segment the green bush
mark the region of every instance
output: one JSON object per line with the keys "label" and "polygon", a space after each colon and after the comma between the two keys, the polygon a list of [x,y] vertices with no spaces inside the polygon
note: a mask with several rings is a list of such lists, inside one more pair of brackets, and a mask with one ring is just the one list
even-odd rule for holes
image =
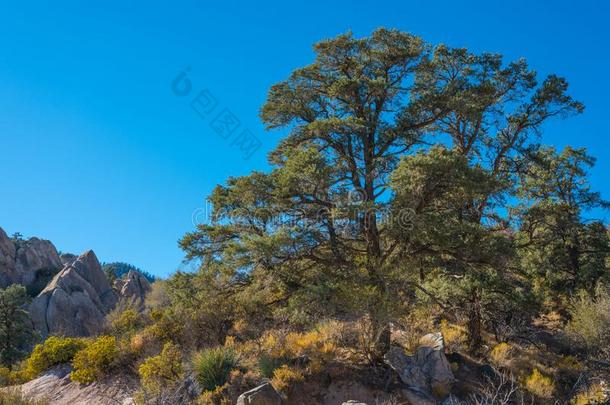
{"label": "green bush", "polygon": [[28,379],[33,379],[41,373],[49,369],[54,366],[71,362],[77,352],[83,349],[87,345],[83,339],[68,337],[66,338],[51,336],[44,343],[36,345],[25,363],[24,371],[25,375]]}
{"label": "green bush", "polygon": [[148,358],[142,363],[138,369],[142,385],[147,393],[156,394],[160,393],[163,387],[175,382],[179,380],[183,375],[182,358],[182,354],[179,347],[169,342],[164,345],[162,352],[159,355]]}
{"label": "green bush", "polygon": [[218,347],[211,349],[205,349],[195,355],[193,361],[193,368],[198,382],[204,391],[211,391],[220,386],[224,385],[227,381],[231,371],[235,369],[239,363],[235,352],[231,349],[223,347]]}
{"label": "green bush", "polygon": [[272,378],[275,370],[286,364],[287,360],[284,358],[271,356],[265,352],[258,357],[257,362],[257,366],[258,370],[263,377],[268,378]]}
{"label": "green bush", "polygon": [[584,292],[579,293],[577,297],[573,299],[569,310],[571,318],[566,328],[566,333],[568,337],[574,345],[581,347],[591,353],[597,353],[610,347],[610,294],[605,290],[599,289],[594,298]]}
{"label": "green bush", "polygon": [[86,347],[75,354],[73,361],[73,370],[70,375],[72,380],[85,384],[93,382],[97,380],[109,371],[119,356],[119,348],[115,337],[109,336],[101,336],[94,340],[89,341]]}
{"label": "green bush", "polygon": [[107,319],[110,333],[116,337],[131,336],[135,334],[140,327],[144,326],[144,320],[142,314],[135,308],[128,307],[114,310],[108,314]]}

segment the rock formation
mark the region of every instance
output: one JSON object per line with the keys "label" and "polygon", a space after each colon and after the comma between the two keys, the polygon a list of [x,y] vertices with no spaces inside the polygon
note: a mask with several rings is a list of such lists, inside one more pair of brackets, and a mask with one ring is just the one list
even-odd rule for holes
{"label": "rock formation", "polygon": [[60,255],[60,259],[62,263],[63,267],[64,266],[68,265],[75,261],[78,257],[79,256],[69,253],[61,253]]}
{"label": "rock formation", "polygon": [[4,230],[0,227],[0,287],[4,288],[11,284],[18,283],[24,285],[28,289],[38,282],[42,278],[54,273],[63,267],[57,251],[53,244],[49,241],[33,237],[27,240],[23,240],[16,243],[8,237]]}
{"label": "rock formation", "polygon": [[270,383],[265,383],[255,388],[240,395],[237,401],[237,405],[282,405],[282,399],[278,392],[276,391]]}
{"label": "rock formation", "polygon": [[444,353],[444,340],[441,333],[434,333],[423,336],[420,340],[417,352],[412,356],[406,355],[402,348],[394,347],[385,355],[385,361],[398,375],[400,379],[406,386],[403,395],[413,404],[421,405],[436,404],[438,399],[443,399],[447,397],[455,380],[448,361]]}
{"label": "rock formation", "polygon": [[128,300],[133,302],[140,306],[143,305],[145,296],[151,289],[151,286],[148,280],[138,271],[130,270],[125,276],[115,281],[114,286],[119,295],[120,299]]}
{"label": "rock formation", "polygon": [[62,334],[72,336],[87,336],[101,332],[104,325],[104,317],[116,304],[118,298],[116,293],[111,287],[93,251],[88,251],[62,269],[40,293],[33,301],[30,307],[30,314],[35,327],[45,336],[52,334]]}
{"label": "rock formation", "polygon": [[69,365],[63,365],[47,371],[38,377],[18,387],[24,395],[30,398],[47,401],[51,405],[74,405],[78,404],[99,405],[115,404],[120,405],[132,405],[136,403],[134,399],[138,388],[137,378],[127,375],[109,376],[86,386],[70,380],[69,375],[71,369]]}

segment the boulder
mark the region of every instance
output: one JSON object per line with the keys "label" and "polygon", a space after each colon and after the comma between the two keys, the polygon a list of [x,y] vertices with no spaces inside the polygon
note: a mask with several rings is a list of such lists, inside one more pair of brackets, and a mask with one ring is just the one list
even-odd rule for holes
{"label": "boulder", "polygon": [[455,379],[444,353],[444,341],[441,332],[426,335],[420,339],[418,348],[415,354],[411,356],[407,355],[402,348],[394,347],[385,355],[385,361],[399,376],[401,380],[407,387],[404,394],[411,403],[418,404],[433,404],[438,399],[443,399],[449,395]]}
{"label": "boulder", "polygon": [[125,276],[115,281],[114,286],[119,295],[120,299],[129,300],[141,306],[144,302],[145,296],[151,289],[150,283],[139,271],[130,270]]}
{"label": "boulder", "polygon": [[273,387],[270,383],[265,383],[255,388],[240,395],[237,400],[236,405],[281,405],[282,399],[280,395]]}
{"label": "boulder", "polygon": [[22,284],[28,288],[35,284],[41,271],[46,274],[53,273],[62,268],[62,263],[55,247],[50,241],[41,239],[35,237],[15,243],[7,235],[0,227],[0,287],[5,287],[11,284],[16,283]]}
{"label": "boulder", "polygon": [[84,385],[70,380],[69,374],[71,370],[70,365],[62,365],[46,371],[36,378],[26,383],[16,387],[26,396],[35,400],[41,400],[52,405],[74,405],[78,404],[99,405],[115,404],[120,405],[132,405],[136,403],[134,399],[138,389],[138,380],[129,374],[115,373],[91,384]]}
{"label": "boulder", "polygon": [[108,281],[94,252],[88,251],[80,256],[73,262],[62,269],[38,295],[32,302],[30,306],[30,314],[35,327],[45,337],[51,334],[58,334],[70,336],[89,336],[101,332],[106,314],[113,309],[117,302],[117,296]]}

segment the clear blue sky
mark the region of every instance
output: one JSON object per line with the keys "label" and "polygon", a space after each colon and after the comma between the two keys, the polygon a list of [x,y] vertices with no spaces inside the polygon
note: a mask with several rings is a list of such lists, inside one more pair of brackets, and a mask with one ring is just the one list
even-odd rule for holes
{"label": "clear blue sky", "polygon": [[[455,1],[345,1],[269,2],[179,1],[105,1],[91,7],[90,2],[3,2],[0,6],[0,224],[8,233],[19,232],[52,240],[60,250],[78,253],[92,247],[103,261],[126,261],[162,277],[179,268],[183,256],[176,241],[192,227],[192,213],[203,206],[212,188],[230,176],[266,168],[266,153],[273,148],[281,134],[264,132],[257,115],[270,85],[285,78],[291,70],[312,62],[312,43],[351,30],[360,37],[381,26],[413,32],[432,42],[502,53],[510,60],[523,56],[542,74],[554,72],[569,79],[572,94],[587,105],[585,115],[546,126],[545,142],[559,146],[586,146],[600,160],[592,175],[593,185],[610,198],[610,140],[608,130],[610,7],[604,1],[496,1],[459,2]],[[250,159],[244,160],[241,151],[213,131],[208,122],[193,112],[186,100],[174,96],[170,87],[172,79],[188,65],[194,90],[209,89],[221,107],[229,109],[263,144]]]}

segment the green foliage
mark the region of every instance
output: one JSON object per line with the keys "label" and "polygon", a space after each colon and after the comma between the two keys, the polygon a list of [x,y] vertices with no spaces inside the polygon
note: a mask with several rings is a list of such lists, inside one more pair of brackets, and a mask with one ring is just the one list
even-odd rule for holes
{"label": "green foliage", "polygon": [[92,383],[97,380],[107,373],[112,367],[119,355],[119,349],[117,343],[116,338],[112,336],[101,336],[93,340],[88,341],[86,347],[75,354],[73,361],[73,370],[70,375],[71,380],[84,384]]}
{"label": "green foliage", "polygon": [[160,393],[162,389],[179,380],[183,375],[182,358],[182,354],[179,347],[171,343],[166,343],[159,355],[148,358],[139,366],[138,370],[142,385],[148,394],[156,395]]}
{"label": "green foliage", "polygon": [[122,277],[130,271],[135,271],[143,275],[148,281],[152,283],[156,280],[155,276],[130,264],[121,262],[114,262],[110,263],[102,263],[102,269],[106,274],[111,283],[115,280]]}
{"label": "green foliage", "polygon": [[79,338],[51,336],[41,344],[36,345],[26,361],[24,370],[30,379],[34,378],[40,374],[54,366],[71,362],[76,354],[86,346],[85,340]]}
{"label": "green foliage", "polygon": [[27,347],[34,339],[35,335],[26,307],[29,302],[29,297],[24,286],[15,284],[4,289],[0,289],[0,360],[1,364],[9,367],[13,364],[27,355]]}
{"label": "green foliage", "polygon": [[285,364],[288,361],[284,358],[275,357],[267,353],[262,353],[257,359],[257,368],[261,375],[266,378],[272,378],[275,370]]}
{"label": "green foliage", "polygon": [[16,247],[22,246],[23,244],[27,243],[27,241],[24,237],[22,233],[18,232],[16,232],[12,234],[10,238],[13,243],[14,243]]}
{"label": "green foliage", "polygon": [[583,212],[593,208],[607,208],[609,203],[601,199],[600,194],[591,190],[586,178],[587,170],[593,166],[595,160],[582,149],[573,149],[568,147],[559,153],[552,148],[541,148],[537,150],[523,178],[520,194],[525,199],[515,211],[520,216],[520,228],[517,238],[522,265],[529,274],[538,293],[546,297],[554,298],[562,294],[572,294],[582,288],[593,294],[595,287],[600,280],[607,278],[610,253],[610,246],[607,229],[602,222],[583,220]]}
{"label": "green foliage", "polygon": [[117,307],[107,315],[107,319],[109,326],[109,330],[112,335],[118,337],[129,337],[134,334],[144,325],[144,317],[139,310],[128,306],[127,309],[117,304]]}
{"label": "green foliage", "polygon": [[[224,344],[228,332],[232,325],[233,321],[241,311],[255,311],[256,307],[252,306],[248,309],[240,303],[242,296],[233,290],[232,283],[238,280],[223,266],[215,265],[200,269],[198,273],[177,273],[162,283],[163,291],[152,313],[154,321],[151,327],[162,340],[171,340],[187,346],[196,347],[211,346]],[[151,297],[147,305],[154,305]]]}
{"label": "green foliage", "polygon": [[603,351],[610,349],[610,295],[607,290],[599,288],[594,297],[583,291],[573,298],[569,307],[570,319],[566,329],[566,333],[574,345],[585,349],[593,354],[598,354]]}
{"label": "green foliage", "polygon": [[197,380],[201,387],[205,391],[211,391],[220,386],[224,385],[228,380],[231,371],[235,369],[238,365],[238,360],[236,355],[232,349],[223,347],[215,347],[217,348],[205,349],[195,354],[193,358],[193,369]]}
{"label": "green foliage", "polygon": [[[539,81],[523,59],[506,64],[499,55],[431,45],[416,36],[394,30],[378,29],[365,39],[346,34],[316,44],[314,63],[293,72],[286,80],[272,86],[260,115],[268,128],[288,128],[289,134],[270,155],[271,171],[228,179],[227,184],[216,188],[210,198],[213,208],[213,221],[184,236],[180,244],[190,259],[200,259],[204,267],[220,263],[234,273],[222,286],[225,295],[256,295],[273,316],[306,326],[323,317],[346,315],[371,318],[370,339],[375,344],[373,354],[379,361],[389,346],[389,322],[403,314],[426,282],[432,281],[446,284],[447,304],[471,320],[467,329],[473,349],[481,345],[482,326],[495,308],[512,308],[511,302],[524,299],[528,286],[515,274],[504,270],[515,256],[506,201],[515,197],[522,171],[531,161],[536,149],[535,136],[549,118],[582,112],[583,106],[568,95],[566,80],[553,75]],[[520,282],[516,295],[510,286]]]}

